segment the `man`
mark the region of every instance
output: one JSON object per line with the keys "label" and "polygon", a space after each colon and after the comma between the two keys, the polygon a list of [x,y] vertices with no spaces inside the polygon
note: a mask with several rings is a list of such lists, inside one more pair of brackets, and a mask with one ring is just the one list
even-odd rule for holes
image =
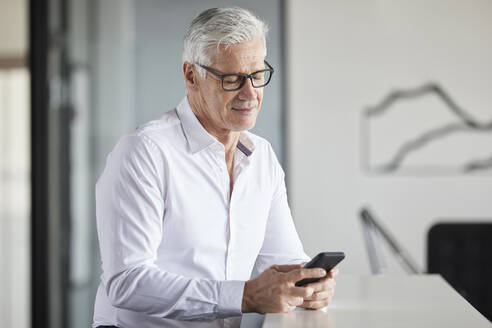
{"label": "man", "polygon": [[[265,60],[267,26],[248,11],[239,8],[208,9],[193,20],[184,38],[183,71],[188,94],[176,108],[121,139],[108,157],[107,164],[96,186],[97,222],[103,272],[96,298],[93,326],[150,327],[221,327],[239,323],[237,316],[247,312],[290,312],[297,306],[313,309],[325,307],[333,297],[335,269],[328,274],[320,269],[303,269],[300,263],[308,260],[294,227],[287,201],[283,172],[269,143],[265,140],[246,131],[254,126],[262,101],[264,88],[270,80],[274,70]],[[323,277],[321,281],[297,288],[295,282],[308,277]],[[249,280],[254,264],[261,274]]]}

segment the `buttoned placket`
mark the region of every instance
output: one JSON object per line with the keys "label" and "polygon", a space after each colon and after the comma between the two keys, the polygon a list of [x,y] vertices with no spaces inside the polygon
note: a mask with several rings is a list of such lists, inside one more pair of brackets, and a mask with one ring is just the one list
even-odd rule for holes
{"label": "buttoned placket", "polygon": [[223,199],[227,210],[227,228],[228,237],[226,250],[225,277],[226,280],[234,279],[234,263],[231,262],[234,249],[235,238],[234,209],[234,197],[236,186],[237,186],[245,167],[249,162],[248,157],[239,149],[235,150],[233,166],[233,189],[231,194],[231,188],[229,172],[228,171],[225,156],[225,148],[220,142],[216,142],[211,146],[215,155],[215,159],[218,167],[217,172],[221,182]]}
{"label": "buttoned placket", "polygon": [[237,236],[236,225],[236,221],[233,219],[237,217],[236,216],[234,211],[235,209],[236,197],[234,196],[238,194],[238,189],[242,187],[241,184],[244,178],[244,171],[246,167],[249,163],[249,158],[238,149],[237,148],[234,156],[233,177],[234,177],[233,190],[230,199],[228,208],[229,224],[229,240],[227,249],[226,264],[226,277],[233,280],[238,278],[234,274],[233,270],[234,266],[231,262],[234,258],[234,246],[236,242],[235,237]]}
{"label": "buttoned placket", "polygon": [[231,237],[230,228],[231,224],[230,223],[231,219],[230,214],[230,201],[229,197],[230,191],[230,180],[225,158],[225,147],[220,142],[216,141],[215,143],[211,145],[213,156],[217,165],[215,171],[218,177],[221,192],[224,204],[226,206],[227,218],[227,233],[228,237],[227,242],[225,258],[225,266],[224,279],[228,280],[229,274],[228,274],[230,265],[229,261],[229,257],[230,235]]}

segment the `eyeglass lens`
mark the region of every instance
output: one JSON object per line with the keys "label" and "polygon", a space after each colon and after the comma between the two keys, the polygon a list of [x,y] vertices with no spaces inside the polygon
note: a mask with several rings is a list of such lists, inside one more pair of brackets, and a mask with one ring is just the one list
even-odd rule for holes
{"label": "eyeglass lens", "polygon": [[[233,90],[237,89],[244,84],[244,80],[246,77],[242,75],[238,75],[232,74],[234,75],[229,75],[224,77],[223,82],[223,88],[226,90]],[[260,71],[252,74],[252,83],[254,87],[260,87],[264,86],[268,83],[270,79],[271,73],[270,71]]]}

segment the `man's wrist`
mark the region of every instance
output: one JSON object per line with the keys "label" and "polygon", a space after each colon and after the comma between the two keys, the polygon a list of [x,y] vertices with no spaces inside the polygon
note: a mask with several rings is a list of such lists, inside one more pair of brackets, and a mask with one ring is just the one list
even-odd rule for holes
{"label": "man's wrist", "polygon": [[246,281],[244,287],[243,296],[242,301],[241,310],[243,313],[254,312],[253,309],[253,303],[251,299],[250,294],[251,284],[250,286],[251,281]]}

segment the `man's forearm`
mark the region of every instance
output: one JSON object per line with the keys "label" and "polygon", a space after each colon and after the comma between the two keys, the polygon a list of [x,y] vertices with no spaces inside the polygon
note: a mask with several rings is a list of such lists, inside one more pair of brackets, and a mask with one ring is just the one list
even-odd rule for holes
{"label": "man's forearm", "polygon": [[139,312],[158,317],[181,320],[212,320],[225,317],[241,315],[241,302],[244,286],[244,281],[221,281],[199,278],[190,278],[167,272],[151,265],[144,265],[124,271],[108,280],[106,284],[106,292],[109,300],[113,306]]}

